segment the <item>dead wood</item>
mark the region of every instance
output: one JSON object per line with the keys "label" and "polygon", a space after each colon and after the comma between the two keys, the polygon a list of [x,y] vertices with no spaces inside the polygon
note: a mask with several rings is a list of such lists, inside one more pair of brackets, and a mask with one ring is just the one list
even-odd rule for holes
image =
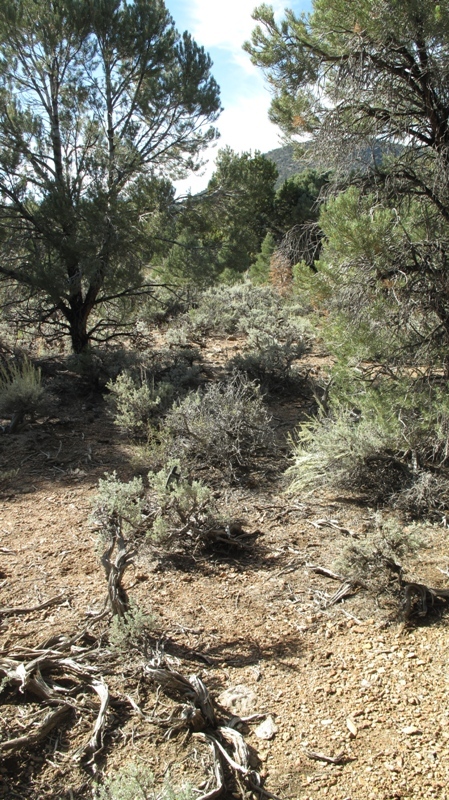
{"label": "dead wood", "polygon": [[332,579],[337,580],[341,582],[346,580],[344,577],[326,568],[319,566],[315,566],[311,564],[306,564],[306,567],[310,569],[314,573],[323,575]]}
{"label": "dead wood", "polygon": [[325,600],[323,604],[323,608],[327,608],[335,604],[341,600],[356,593],[359,588],[369,589],[368,584],[359,578],[351,578],[345,577],[324,567],[307,564],[306,566],[314,573],[323,575],[332,579],[340,581],[342,584],[339,588],[330,598]]}
{"label": "dead wood", "polygon": [[0,615],[9,615],[24,614],[39,611],[57,604],[63,603],[67,600],[67,596],[63,595],[59,595],[46,601],[43,603],[34,606],[26,607],[8,607],[0,608]]}
{"label": "dead wood", "polygon": [[[80,641],[80,635],[68,639],[64,637],[55,637],[54,646],[46,649],[24,649],[6,656],[0,657],[0,676],[6,685],[12,685],[22,694],[29,693],[48,706],[56,706],[56,710],[50,712],[36,731],[29,732],[23,736],[0,743],[0,752],[16,752],[43,739],[60,721],[70,708],[80,714],[82,709],[90,710],[96,706],[85,696],[93,690],[100,699],[100,708],[90,737],[86,744],[77,750],[73,757],[77,759],[88,755],[91,763],[103,747],[103,737],[109,700],[109,690],[103,679],[94,677],[99,671],[98,665],[83,663],[87,655],[93,656],[92,647],[83,647],[74,643]],[[78,698],[83,695],[81,704]]]}
{"label": "dead wood", "polygon": [[330,607],[346,597],[351,596],[357,592],[360,585],[358,581],[348,580],[343,583],[340,587],[330,598],[325,605],[326,608]]}
{"label": "dead wood", "polygon": [[100,709],[91,736],[85,746],[77,750],[73,758],[77,760],[86,754],[90,756],[91,763],[103,747],[103,735],[106,722],[106,718],[107,710],[109,705],[110,697],[108,688],[103,679],[98,680],[93,680],[91,684],[92,689],[96,692],[100,699]]}
{"label": "dead wood", "polygon": [[335,764],[340,764],[345,760],[346,756],[345,750],[340,751],[337,755],[333,757],[320,753],[305,749],[305,754],[309,759],[321,761],[328,763]]}
{"label": "dead wood", "polygon": [[[441,589],[430,587],[424,584],[415,582],[408,582],[402,581],[402,585],[404,597],[404,615],[406,619],[411,617],[415,613],[421,617],[427,616],[428,606],[433,607],[436,598],[445,599],[449,598],[449,589]],[[415,604],[416,600],[418,608],[415,611]]]}
{"label": "dead wood", "polygon": [[43,739],[56,727],[72,708],[70,704],[63,704],[54,711],[49,712],[37,728],[22,736],[2,742],[0,742],[0,753],[16,753],[24,749],[35,745]]}
{"label": "dead wood", "polygon": [[349,529],[343,526],[341,526],[338,520],[323,518],[313,521],[309,519],[309,524],[318,529],[325,527],[329,527],[354,538],[358,538],[356,534]]}
{"label": "dead wood", "polygon": [[[129,607],[129,603],[127,595],[121,583],[123,575],[126,569],[131,562],[135,554],[135,550],[127,550],[125,541],[121,531],[121,521],[116,513],[111,518],[110,522],[111,540],[110,544],[102,556],[101,562],[105,570],[106,576],[108,583],[108,600],[112,614],[120,617],[124,617]],[[117,550],[114,561],[112,555],[115,549]]]}
{"label": "dead wood", "polygon": [[246,532],[242,527],[240,523],[231,523],[225,526],[214,527],[199,531],[197,535],[197,542],[207,546],[224,546],[231,549],[237,549],[249,551],[253,551],[253,545],[252,541],[261,535],[261,531]]}
{"label": "dead wood", "polygon": [[247,797],[248,790],[264,797],[278,798],[263,790],[260,774],[250,767],[250,754],[249,749],[241,733],[232,726],[233,718],[229,719],[229,724],[219,724],[215,714],[212,701],[206,686],[196,674],[186,678],[179,672],[171,668],[167,662],[159,657],[156,663],[145,668],[145,673],[167,693],[175,693],[189,699],[192,703],[175,707],[169,717],[159,720],[162,725],[169,726],[168,734],[180,731],[182,727],[187,728],[196,739],[205,742],[211,749],[214,761],[215,788],[203,795],[199,800],[211,800],[220,796],[225,789],[225,768],[232,773],[241,797]]}

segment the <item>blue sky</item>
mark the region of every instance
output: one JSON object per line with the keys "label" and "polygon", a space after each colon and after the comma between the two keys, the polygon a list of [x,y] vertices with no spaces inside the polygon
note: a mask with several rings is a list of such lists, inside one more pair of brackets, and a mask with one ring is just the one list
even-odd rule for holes
{"label": "blue sky", "polygon": [[[191,188],[194,192],[203,189],[212,171],[216,149],[228,145],[237,152],[258,150],[265,152],[280,146],[279,131],[268,119],[268,110],[270,103],[270,95],[260,70],[252,65],[248,56],[242,49],[243,42],[248,39],[255,24],[251,16],[258,0],[165,0],[165,4],[172,16],[179,31],[188,30],[210,55],[214,63],[212,72],[221,88],[221,98],[224,109],[217,123],[221,136],[217,146],[210,154],[209,163],[202,176],[181,182],[178,187],[181,192]],[[311,11],[311,0],[271,0],[277,16],[282,17],[284,8],[289,6],[296,14]]]}

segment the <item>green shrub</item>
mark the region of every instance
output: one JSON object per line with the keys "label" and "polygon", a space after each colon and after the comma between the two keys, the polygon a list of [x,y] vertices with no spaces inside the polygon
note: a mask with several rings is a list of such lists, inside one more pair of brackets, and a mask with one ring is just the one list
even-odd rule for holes
{"label": "green shrub", "polygon": [[193,800],[193,795],[190,786],[186,785],[179,787],[174,787],[168,779],[163,786],[156,786],[153,775],[147,766],[131,763],[121,769],[118,775],[106,779],[99,791],[99,800]]}
{"label": "green shrub", "polygon": [[387,420],[360,417],[359,411],[338,408],[329,417],[323,416],[309,421],[302,425],[293,448],[293,463],[287,472],[292,481],[290,491],[296,494],[312,491],[322,486],[330,485],[336,488],[351,489],[364,489],[379,500],[399,489],[403,481],[408,475],[408,470],[399,460],[396,454],[397,442],[399,435],[397,420]]}
{"label": "green shrub", "polygon": [[274,438],[270,423],[270,418],[257,385],[241,375],[236,374],[228,380],[208,385],[205,389],[190,393],[182,400],[176,403],[168,413],[162,430],[172,443],[172,447],[183,454],[183,459],[191,460],[217,468],[231,478],[237,471],[252,466],[257,457],[273,450]]}
{"label": "green shrub", "polygon": [[248,338],[243,353],[237,355],[228,364],[230,369],[241,371],[247,374],[250,379],[256,380],[269,391],[286,389],[289,382],[292,383],[300,374],[292,369],[293,363],[302,356],[307,349],[307,345],[297,327],[292,324],[282,322],[268,316],[261,320],[258,327],[247,328]]}
{"label": "green shrub", "polygon": [[19,363],[9,363],[5,365],[0,365],[0,417],[12,419],[6,430],[13,433],[28,415],[32,417],[42,410],[45,402],[45,394],[42,384],[40,369],[35,368],[29,360],[25,359]]}
{"label": "green shrub", "polygon": [[[370,502],[390,502],[402,509],[421,514],[441,509],[447,495],[449,447],[449,404],[446,387],[430,380],[390,371],[351,369],[336,368],[329,414],[307,422],[300,428],[296,442],[293,447],[293,462],[288,472],[292,480],[291,490],[295,492],[306,491],[325,485],[363,492]],[[437,496],[442,490],[441,503]]]}
{"label": "green shrub", "polygon": [[238,333],[246,333],[248,329],[255,326],[255,320],[261,320],[268,314],[279,323],[279,315],[285,315],[286,304],[272,288],[265,286],[255,286],[248,281],[230,286],[223,285],[211,288],[203,292],[197,306],[193,308],[179,322],[178,328],[172,335],[170,340],[174,343],[177,336],[180,342],[184,343],[190,339],[195,340],[213,334],[227,335]]}
{"label": "green shrub", "polygon": [[399,563],[407,554],[415,552],[424,546],[425,541],[423,532],[417,525],[405,526],[393,519],[383,519],[378,513],[375,518],[375,529],[367,534],[364,540],[353,541],[345,547],[333,566],[336,570],[346,577],[375,578],[384,571],[388,562]]}
{"label": "green shrub", "polygon": [[187,346],[183,346],[178,348],[172,348],[153,352],[149,358],[148,364],[148,368],[151,373],[156,384],[167,384],[171,386],[173,390],[173,396],[177,398],[185,393],[188,389],[195,388],[199,385],[201,374],[201,367],[199,363],[195,363],[201,361],[201,354],[197,348]]}
{"label": "green shrub", "polygon": [[[92,522],[97,525],[102,539],[109,539],[113,524],[119,523],[122,535],[128,539],[133,538],[136,534],[145,535],[148,542],[170,544],[183,544],[198,538],[205,529],[217,521],[211,490],[199,481],[191,480],[182,475],[179,460],[173,459],[168,461],[163,470],[148,473],[148,489],[144,490],[142,478],[138,477],[126,483],[119,480],[115,472],[99,480],[99,490],[93,500]],[[121,622],[116,623],[120,629],[117,634],[126,639],[126,628],[136,628],[140,618],[132,616],[124,622],[125,630],[120,630]]]}
{"label": "green shrub", "polygon": [[124,616],[113,615],[109,632],[109,642],[114,650],[126,654],[132,649],[142,650],[145,644],[146,634],[155,628],[156,618],[151,614],[146,613],[136,606],[131,604],[128,611],[125,612]]}
{"label": "green shrub", "polygon": [[111,394],[108,399],[114,413],[114,423],[132,437],[139,438],[146,436],[150,425],[156,416],[168,406],[173,397],[173,387],[167,383],[161,383],[156,386],[148,383],[144,376],[140,384],[135,381],[129,373],[122,373],[115,381],[111,381],[106,385]]}
{"label": "green shrub", "polygon": [[106,474],[104,479],[99,479],[98,492],[93,499],[93,509],[91,517],[93,523],[98,525],[103,538],[109,538],[111,521],[114,517],[119,519],[123,535],[133,531],[141,525],[143,517],[143,503],[144,493],[143,482],[140,477],[136,477],[127,483],[120,481],[115,471],[111,474]]}
{"label": "green shrub", "polygon": [[391,500],[392,506],[406,515],[413,518],[428,517],[440,521],[442,517],[447,515],[449,510],[449,473],[440,474],[424,470],[413,474],[410,485],[404,489],[392,495]]}
{"label": "green shrub", "polygon": [[183,476],[179,459],[173,459],[167,463],[165,468],[156,473],[149,473],[149,501],[151,505],[154,519],[149,536],[156,541],[173,539],[182,535],[187,541],[189,537],[196,537],[216,519],[211,490],[199,481],[194,480],[190,481]]}

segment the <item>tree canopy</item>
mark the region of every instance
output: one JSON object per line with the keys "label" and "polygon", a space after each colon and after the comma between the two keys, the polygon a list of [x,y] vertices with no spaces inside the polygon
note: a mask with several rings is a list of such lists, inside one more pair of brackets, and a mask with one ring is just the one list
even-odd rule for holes
{"label": "tree canopy", "polygon": [[209,285],[217,280],[234,281],[248,270],[256,256],[273,217],[277,171],[275,164],[259,152],[244,152],[237,154],[229,146],[219,151],[216,159],[214,172],[205,191],[199,195],[188,198],[181,213],[172,223],[171,237],[174,243],[165,261],[163,274],[179,282],[195,282],[201,285]]}
{"label": "tree canopy", "polygon": [[82,352],[93,338],[102,339],[104,320],[89,321],[93,310],[144,289],[143,269],[150,260],[157,216],[173,201],[173,191],[167,179],[180,176],[197,165],[196,155],[217,135],[213,125],[220,111],[218,86],[211,75],[211,59],[187,32],[180,36],[162,0],[40,0],[3,0],[0,10],[0,277],[15,288],[15,297],[38,308],[41,319],[53,319],[70,334],[74,352]]}
{"label": "tree canopy", "polygon": [[290,10],[279,24],[270,5],[260,5],[253,14],[258,24],[245,47],[255,63],[264,70],[274,93],[270,116],[293,141],[304,134],[311,134],[318,139],[318,146],[313,148],[314,158],[321,157],[334,169],[338,166],[352,172],[358,153],[366,166],[367,152],[375,154],[379,147],[397,157],[399,145],[401,154],[395,166],[395,191],[413,192],[429,199],[448,220],[449,211],[447,200],[447,167],[449,136],[449,3],[428,0],[314,0],[312,14],[298,17]]}
{"label": "tree canopy", "polygon": [[[382,299],[388,299],[403,332],[408,328],[411,339],[404,351],[409,359],[425,343],[444,344],[445,368],[449,370],[449,273],[446,254],[449,250],[449,2],[436,3],[429,0],[314,0],[312,14],[296,17],[290,10],[279,24],[270,6],[262,5],[254,13],[258,24],[247,47],[254,62],[264,69],[274,93],[270,115],[293,141],[308,133],[314,142],[307,150],[333,170],[340,189],[345,185],[356,184],[360,189],[332,207],[338,214],[338,225],[329,226],[329,214],[321,219],[330,239],[324,250],[327,277],[342,298],[351,296],[354,304],[354,286],[360,286],[359,299],[372,316]],[[388,219],[387,230],[373,235],[373,221]]]}

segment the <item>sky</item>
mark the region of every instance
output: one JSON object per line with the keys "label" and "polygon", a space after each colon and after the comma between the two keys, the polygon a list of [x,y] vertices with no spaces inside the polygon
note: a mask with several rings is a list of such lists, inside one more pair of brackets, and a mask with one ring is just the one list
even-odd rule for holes
{"label": "sky", "polygon": [[[189,190],[195,192],[204,189],[213,170],[213,162],[218,149],[228,145],[237,152],[258,150],[265,153],[282,145],[279,129],[268,120],[270,95],[261,70],[251,64],[249,56],[242,49],[243,42],[249,39],[255,23],[251,15],[259,0],[165,0],[165,4],[174,19],[177,29],[181,32],[188,30],[199,44],[210,54],[213,64],[212,73],[221,88],[221,102],[224,110],[216,123],[221,135],[216,146],[210,151],[209,162],[201,175],[177,183],[178,192],[182,193]],[[291,8],[296,14],[311,11],[311,0],[267,0],[273,6],[277,15],[281,19],[285,7]]]}

